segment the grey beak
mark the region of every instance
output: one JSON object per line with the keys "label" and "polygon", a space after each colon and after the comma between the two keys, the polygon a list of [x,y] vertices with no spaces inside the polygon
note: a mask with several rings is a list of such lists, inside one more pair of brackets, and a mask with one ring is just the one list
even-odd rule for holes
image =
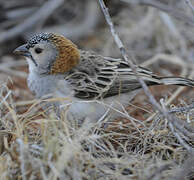
{"label": "grey beak", "polygon": [[28,57],[32,56],[31,55],[26,46],[27,46],[27,44],[23,44],[25,45],[20,46],[13,51],[13,53],[24,56]]}
{"label": "grey beak", "polygon": [[27,44],[23,44],[25,45],[22,45],[17,48],[13,51],[13,53],[27,57],[28,57],[32,60],[35,65],[35,66],[39,66],[38,65],[32,56],[27,47]]}

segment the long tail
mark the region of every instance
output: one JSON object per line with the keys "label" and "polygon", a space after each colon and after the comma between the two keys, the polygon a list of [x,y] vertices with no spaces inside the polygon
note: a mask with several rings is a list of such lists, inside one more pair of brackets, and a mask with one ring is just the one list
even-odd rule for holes
{"label": "long tail", "polygon": [[167,85],[174,85],[187,86],[194,87],[194,81],[190,79],[178,77],[161,77],[160,80],[162,84]]}

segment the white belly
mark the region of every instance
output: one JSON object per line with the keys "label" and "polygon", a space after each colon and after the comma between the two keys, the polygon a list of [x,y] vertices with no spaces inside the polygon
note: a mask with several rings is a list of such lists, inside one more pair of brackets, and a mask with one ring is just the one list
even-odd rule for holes
{"label": "white belly", "polygon": [[128,105],[129,101],[131,101],[137,93],[137,91],[135,92],[128,93],[126,94],[122,94],[119,96],[115,96],[108,98],[103,99],[105,100],[93,101],[83,101],[76,99],[78,98],[67,97],[67,100],[64,100],[62,104],[61,102],[60,108],[67,110],[68,115],[69,115],[75,119],[79,119],[83,120],[86,118],[94,122],[97,122],[108,110],[108,115],[112,115],[110,116],[115,117],[121,116],[121,113],[119,113],[120,110],[122,112],[123,107],[127,107],[125,106]]}

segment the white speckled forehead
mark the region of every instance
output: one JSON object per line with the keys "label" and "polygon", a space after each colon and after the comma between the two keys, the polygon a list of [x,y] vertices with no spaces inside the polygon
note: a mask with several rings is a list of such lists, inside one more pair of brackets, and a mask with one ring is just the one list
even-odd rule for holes
{"label": "white speckled forehead", "polygon": [[26,46],[28,49],[32,47],[34,47],[34,45],[42,41],[49,41],[49,38],[54,34],[50,33],[40,33],[38,34],[37,34],[31,37],[27,42],[27,46]]}

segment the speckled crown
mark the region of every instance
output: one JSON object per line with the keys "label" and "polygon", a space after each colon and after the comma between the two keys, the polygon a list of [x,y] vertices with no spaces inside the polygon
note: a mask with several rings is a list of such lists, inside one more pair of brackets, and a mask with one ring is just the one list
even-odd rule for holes
{"label": "speckled crown", "polygon": [[76,45],[71,41],[64,37],[64,36],[53,33],[40,33],[31,38],[28,42],[27,45],[28,48],[32,47],[39,42],[43,41],[47,41],[53,43],[58,51],[58,55],[57,55],[56,59],[51,66],[50,73],[51,74],[59,74],[64,73],[70,70],[74,67],[79,63],[80,55],[80,53]]}

